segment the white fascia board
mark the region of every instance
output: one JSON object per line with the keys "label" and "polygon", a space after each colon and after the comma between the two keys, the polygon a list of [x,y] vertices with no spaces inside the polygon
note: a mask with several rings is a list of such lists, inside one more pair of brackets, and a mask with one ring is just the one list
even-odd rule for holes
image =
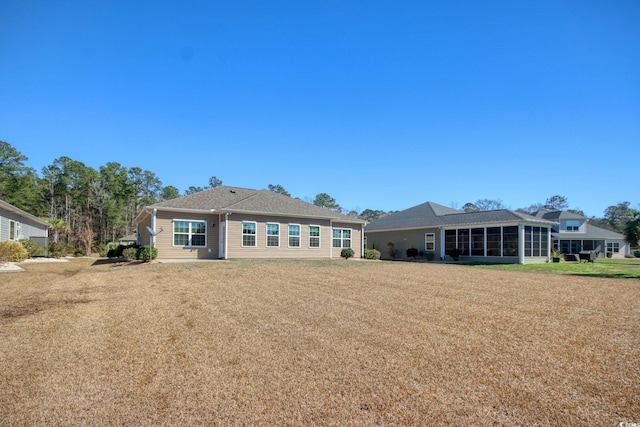
{"label": "white fascia board", "polygon": [[50,223],[39,218],[31,214],[12,205],[0,199],[0,205],[5,210],[28,219],[39,224],[48,228],[52,225]]}
{"label": "white fascia board", "polygon": [[238,210],[225,210],[227,209],[219,211],[222,213],[235,214],[257,215],[262,216],[273,216],[284,217],[297,218],[320,219],[327,220],[336,222],[353,223],[360,224],[364,222],[357,220],[353,221],[347,220],[343,220],[338,217],[332,216],[323,216],[303,214],[283,213],[268,212],[262,211]]}
{"label": "white fascia board", "polygon": [[169,212],[188,213],[199,213],[210,214],[221,213],[213,209],[199,209],[181,208],[161,207],[151,206],[147,206],[142,210],[134,220],[136,224],[142,221],[142,220],[146,215],[150,215],[153,210],[158,212],[163,211]]}

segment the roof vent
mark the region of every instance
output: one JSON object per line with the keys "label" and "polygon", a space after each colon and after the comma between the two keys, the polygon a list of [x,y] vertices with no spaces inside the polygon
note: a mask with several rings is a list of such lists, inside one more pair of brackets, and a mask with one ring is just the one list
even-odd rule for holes
{"label": "roof vent", "polygon": [[230,193],[234,193],[235,195],[236,191],[234,190],[230,190]]}

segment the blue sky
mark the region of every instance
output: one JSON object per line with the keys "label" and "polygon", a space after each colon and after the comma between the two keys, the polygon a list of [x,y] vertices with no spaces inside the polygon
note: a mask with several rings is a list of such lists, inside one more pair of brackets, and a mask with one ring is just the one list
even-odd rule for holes
{"label": "blue sky", "polygon": [[479,199],[498,199],[512,209],[538,203],[555,194],[566,196],[572,208],[583,209],[588,216],[602,216],[605,207],[629,200],[635,208],[640,201],[637,188],[640,133],[640,3],[636,1],[333,1],[110,1],[106,2],[3,0],[0,11],[0,137],[29,158],[26,164],[38,170],[64,155],[96,168],[112,161],[153,171],[163,183],[184,190],[191,186],[206,186],[211,175],[230,185],[259,189],[280,183],[294,196],[309,200],[322,191],[330,194],[346,209],[400,210],[429,200],[456,208]]}

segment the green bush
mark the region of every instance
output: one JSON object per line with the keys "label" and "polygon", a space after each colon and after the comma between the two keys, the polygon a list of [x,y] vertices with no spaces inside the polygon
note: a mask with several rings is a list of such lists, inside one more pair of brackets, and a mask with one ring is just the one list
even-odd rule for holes
{"label": "green bush", "polygon": [[132,260],[137,259],[138,253],[138,248],[132,247],[130,247],[123,250],[121,256],[122,257],[126,258],[128,260]]}
{"label": "green bush", "polygon": [[100,257],[105,257],[108,255],[109,247],[107,244],[98,244],[94,249],[94,251],[98,253]]}
{"label": "green bush", "polygon": [[365,248],[364,251],[364,258],[366,259],[375,260],[379,260],[381,256],[381,252],[375,249],[369,249]]}
{"label": "green bush", "polygon": [[433,252],[426,252],[425,255],[426,260],[429,261],[433,261],[435,258],[435,253]]}
{"label": "green bush", "polygon": [[340,256],[346,259],[347,259],[354,256],[354,252],[353,249],[349,248],[342,249]]}
{"label": "green bush", "polygon": [[612,258],[613,254],[613,252],[609,251],[606,253],[607,258]]}
{"label": "green bush", "polygon": [[66,256],[68,253],[67,246],[65,243],[57,242],[58,243],[52,242],[49,246],[49,255],[52,257],[58,258]]}
{"label": "green bush", "polygon": [[0,243],[0,262],[20,262],[25,260],[28,258],[29,254],[27,250],[21,243],[13,241],[4,241]]}
{"label": "green bush", "polygon": [[157,257],[158,252],[156,247],[153,247],[151,251],[150,250],[148,244],[147,246],[143,246],[137,249],[137,254],[136,258],[139,260],[147,261],[151,259],[156,259]]}
{"label": "green bush", "polygon": [[634,251],[634,255],[636,258],[640,258],[640,249]]}
{"label": "green bush", "polygon": [[410,248],[406,250],[406,254],[408,258],[414,258],[418,257],[419,253],[418,249],[414,248]]}
{"label": "green bush", "polygon": [[45,252],[45,248],[37,242],[33,240],[29,239],[25,239],[20,241],[22,245],[27,251],[30,258],[34,256],[43,255]]}
{"label": "green bush", "polygon": [[[107,253],[107,257],[112,258],[116,258],[127,257],[123,254],[126,249],[132,248],[136,250],[137,251],[140,247],[140,246],[136,244],[130,245],[125,245],[120,244],[116,245],[111,245],[111,246]],[[137,255],[136,256],[135,256],[129,259],[135,259]]]}

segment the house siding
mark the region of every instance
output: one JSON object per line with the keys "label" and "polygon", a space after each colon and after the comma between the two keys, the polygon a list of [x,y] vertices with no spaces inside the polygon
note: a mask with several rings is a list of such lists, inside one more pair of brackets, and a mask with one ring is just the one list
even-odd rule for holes
{"label": "house siding", "polygon": [[359,258],[362,257],[362,245],[363,237],[362,226],[358,224],[345,223],[334,221],[329,231],[330,235],[330,240],[329,244],[332,250],[331,257],[334,258],[339,258],[342,250],[342,248],[332,248],[333,241],[332,237],[333,233],[332,229],[334,228],[351,229],[351,248],[353,249],[355,258]]}
{"label": "house siding", "polygon": [[[219,247],[219,234],[220,227],[218,214],[205,215],[201,214],[166,212],[159,211],[156,216],[155,228],[156,234],[155,245],[158,250],[158,259],[217,259]],[[206,246],[202,247],[174,246],[173,241],[173,233],[174,221],[178,220],[197,221],[204,221],[206,225]],[[149,240],[149,234],[146,229],[147,222],[142,228],[141,232],[142,244],[148,244]]]}
{"label": "house siding", "polygon": [[435,250],[434,252],[436,259],[440,259],[440,249],[442,245],[440,229],[434,228],[423,228],[425,229],[406,230],[371,232],[365,232],[367,240],[367,248],[379,250],[381,254],[381,259],[392,259],[391,249],[388,243],[393,243],[393,248],[396,252],[395,258],[400,259],[405,259],[407,249],[414,248],[421,252],[425,252],[425,233],[435,233]]}
{"label": "house siding", "polygon": [[[263,259],[280,258],[300,259],[307,258],[330,258],[332,251],[332,229],[330,221],[310,218],[306,218],[240,214],[235,213],[228,216],[227,237],[227,258],[259,258]],[[256,223],[256,247],[242,247],[242,225],[244,221]],[[266,237],[267,223],[274,223],[279,224],[279,247],[267,247]],[[300,225],[300,247],[290,248],[288,244],[288,224],[295,224]],[[309,225],[320,226],[320,248],[309,248]]]}
{"label": "house siding", "polygon": [[10,222],[14,221],[20,224],[19,230],[17,231],[18,235],[16,240],[34,238],[34,237],[45,238],[48,236],[48,230],[46,226],[38,224],[26,217],[20,215],[16,213],[3,210],[0,210],[0,241],[9,240],[10,234]]}

